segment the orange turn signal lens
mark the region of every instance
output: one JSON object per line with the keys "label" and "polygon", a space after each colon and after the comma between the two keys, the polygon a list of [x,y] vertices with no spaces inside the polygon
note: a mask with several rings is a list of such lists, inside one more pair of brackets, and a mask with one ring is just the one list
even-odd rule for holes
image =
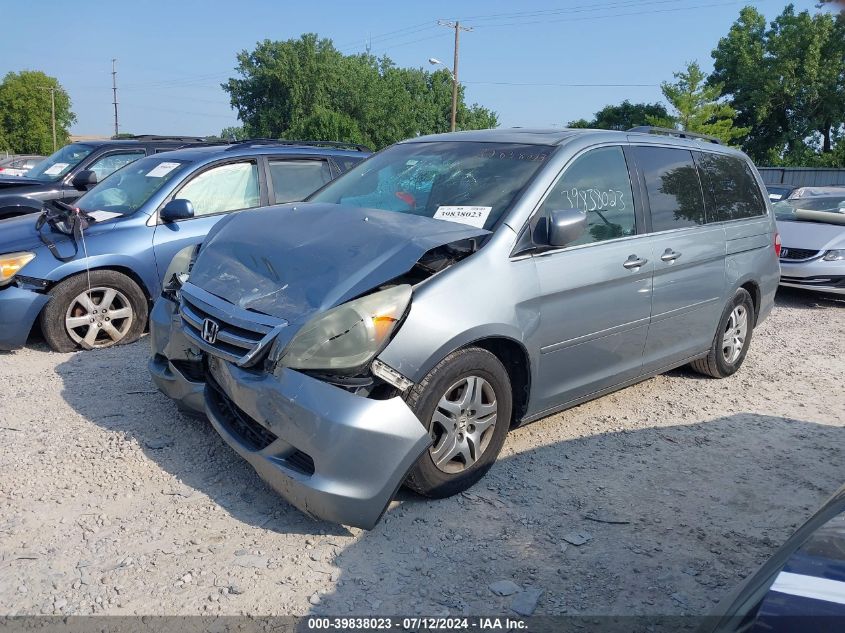
{"label": "orange turn signal lens", "polygon": [[28,263],[35,258],[35,254],[28,252],[21,252],[5,255],[0,255],[0,284],[8,282]]}

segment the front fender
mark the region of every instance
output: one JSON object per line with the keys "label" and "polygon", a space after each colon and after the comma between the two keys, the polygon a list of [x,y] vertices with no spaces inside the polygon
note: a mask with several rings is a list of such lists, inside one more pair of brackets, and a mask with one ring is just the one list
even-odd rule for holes
{"label": "front fender", "polygon": [[[131,271],[140,279],[144,286],[142,289],[152,298],[157,297],[161,290],[160,283],[152,256],[146,261],[130,255],[116,254],[93,255],[87,258],[87,266],[83,251],[83,245],[79,244],[80,255],[82,258],[63,263],[55,262],[59,265],[47,274],[44,278],[55,283],[60,281],[72,275],[84,272],[88,269],[127,269]],[[66,244],[65,248],[73,248]]]}

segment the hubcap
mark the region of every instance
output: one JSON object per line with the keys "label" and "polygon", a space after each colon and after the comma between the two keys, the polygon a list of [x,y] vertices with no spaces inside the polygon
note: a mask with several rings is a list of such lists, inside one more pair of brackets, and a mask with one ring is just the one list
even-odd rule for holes
{"label": "hubcap", "polygon": [[722,351],[724,360],[728,363],[732,364],[737,361],[741,354],[746,340],[748,328],[748,313],[745,306],[741,305],[735,308],[731,313],[723,336]]}
{"label": "hubcap", "polygon": [[488,446],[492,437],[497,419],[497,404],[495,390],[485,379],[475,376],[469,376],[453,384],[440,399],[432,417],[431,434],[433,443],[429,450],[432,460],[439,470],[448,473],[460,473],[476,463]]}
{"label": "hubcap", "polygon": [[97,287],[82,293],[72,300],[66,312],[65,323],[66,330],[73,341],[80,345],[93,348],[110,346],[124,338],[133,323],[133,310],[126,296],[115,288]]}

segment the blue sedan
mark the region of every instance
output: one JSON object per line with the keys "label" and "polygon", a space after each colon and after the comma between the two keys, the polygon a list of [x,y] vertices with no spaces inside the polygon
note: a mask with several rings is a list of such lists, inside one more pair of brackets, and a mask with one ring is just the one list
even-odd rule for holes
{"label": "blue sedan", "polygon": [[46,209],[37,223],[32,215],[0,221],[0,350],[23,347],[37,319],[47,343],[57,352],[106,347],[136,340],[146,328],[150,302],[160,294],[164,283],[185,264],[182,260],[222,216],[234,212],[302,199],[368,155],[366,148],[327,143],[312,144],[263,141],[249,141],[232,145],[198,147],[157,154],[137,161],[109,176],[76,202],[74,207]]}

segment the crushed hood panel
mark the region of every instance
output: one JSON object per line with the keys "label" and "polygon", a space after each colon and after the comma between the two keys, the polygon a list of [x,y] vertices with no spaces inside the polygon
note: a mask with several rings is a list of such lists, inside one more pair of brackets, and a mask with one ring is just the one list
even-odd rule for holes
{"label": "crushed hood panel", "polygon": [[191,283],[241,308],[284,319],[293,324],[304,322],[313,314],[343,303],[409,271],[424,253],[432,249],[458,241],[488,235],[489,231],[465,225],[420,216],[318,203],[299,203],[244,212],[232,217],[205,243],[191,273]]}

